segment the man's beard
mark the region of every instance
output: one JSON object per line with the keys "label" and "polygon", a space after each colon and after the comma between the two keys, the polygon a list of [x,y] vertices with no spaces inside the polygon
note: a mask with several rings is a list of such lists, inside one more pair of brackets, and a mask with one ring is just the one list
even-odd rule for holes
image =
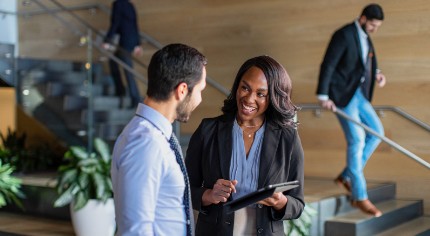
{"label": "man's beard", "polygon": [[366,24],[367,20],[366,22],[360,25],[363,30],[367,35],[368,33],[366,30]]}
{"label": "man's beard", "polygon": [[191,95],[187,95],[183,101],[177,106],[176,110],[177,116],[176,120],[180,122],[186,123],[189,120],[192,110],[190,107],[190,105]]}

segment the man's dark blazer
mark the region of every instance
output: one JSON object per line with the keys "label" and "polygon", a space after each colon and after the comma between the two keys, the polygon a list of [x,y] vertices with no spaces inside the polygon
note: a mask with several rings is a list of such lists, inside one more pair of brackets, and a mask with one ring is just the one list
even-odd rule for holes
{"label": "man's dark blazer", "polygon": [[[344,107],[349,103],[355,92],[360,85],[360,80],[364,74],[365,68],[362,57],[361,48],[357,27],[354,22],[341,28],[334,33],[328,47],[320,69],[319,81],[316,93],[326,95],[339,107]],[[369,48],[372,48],[373,53],[368,53],[372,61],[372,73],[369,94],[364,94],[370,102],[372,98],[376,74],[377,63],[375,51],[369,37]]]}
{"label": "man's dark blazer", "polygon": [[[185,161],[190,180],[193,208],[200,212],[196,228],[196,235],[210,236],[215,235],[229,236],[233,234],[234,215],[223,212],[223,203],[209,205],[205,207],[201,206],[203,192],[207,189],[211,189],[218,179],[230,180],[230,166],[233,144],[232,135],[234,116],[223,116],[214,118],[204,119],[192,136],[188,147]],[[258,204],[256,208],[257,230],[262,235],[284,235],[282,220],[298,218],[303,210],[304,204],[303,186],[304,182],[304,154],[296,128],[283,128],[267,120],[262,146],[258,182],[258,188],[271,184],[295,180],[299,180],[301,186],[287,192],[288,203],[283,214],[276,213],[272,208]]]}
{"label": "man's dark blazer", "polygon": [[134,48],[140,44],[140,40],[136,11],[132,3],[127,0],[117,0],[113,2],[112,7],[111,24],[107,34],[104,40],[105,42],[112,43],[113,36],[117,34],[119,35],[119,46],[129,52],[132,52]]}

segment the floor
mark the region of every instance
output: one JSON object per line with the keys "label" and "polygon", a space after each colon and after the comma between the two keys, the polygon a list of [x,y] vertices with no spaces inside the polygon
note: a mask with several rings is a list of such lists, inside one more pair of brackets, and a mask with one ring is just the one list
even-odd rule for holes
{"label": "floor", "polygon": [[[62,220],[48,219],[41,218],[39,217],[27,216],[20,214],[14,214],[0,211],[0,235],[10,236],[15,235],[44,236],[61,236],[74,235],[73,227],[71,222]],[[328,179],[314,178],[306,178],[305,183],[305,201],[310,202],[317,201],[321,199],[345,193],[345,190],[335,185],[332,180]],[[378,183],[369,183],[370,188]]]}
{"label": "floor", "polygon": [[17,235],[40,236],[62,236],[75,235],[73,229],[71,222],[61,220],[47,219],[19,214],[12,213],[0,212],[0,235],[8,236]]}

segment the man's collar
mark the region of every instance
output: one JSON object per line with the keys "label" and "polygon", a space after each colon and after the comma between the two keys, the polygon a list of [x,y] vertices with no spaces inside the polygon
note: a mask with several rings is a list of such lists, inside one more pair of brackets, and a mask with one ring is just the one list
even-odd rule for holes
{"label": "man's collar", "polygon": [[368,36],[368,34],[364,31],[359,22],[357,18],[354,22],[356,27],[357,27],[358,32],[361,38],[362,37],[367,38]]}

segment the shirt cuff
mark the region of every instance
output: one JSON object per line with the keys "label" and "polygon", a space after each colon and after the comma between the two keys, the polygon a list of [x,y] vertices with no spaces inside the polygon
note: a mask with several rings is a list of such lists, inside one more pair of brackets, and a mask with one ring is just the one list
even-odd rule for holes
{"label": "shirt cuff", "polygon": [[318,100],[323,101],[325,101],[329,100],[329,96],[328,95],[318,94],[317,96]]}

